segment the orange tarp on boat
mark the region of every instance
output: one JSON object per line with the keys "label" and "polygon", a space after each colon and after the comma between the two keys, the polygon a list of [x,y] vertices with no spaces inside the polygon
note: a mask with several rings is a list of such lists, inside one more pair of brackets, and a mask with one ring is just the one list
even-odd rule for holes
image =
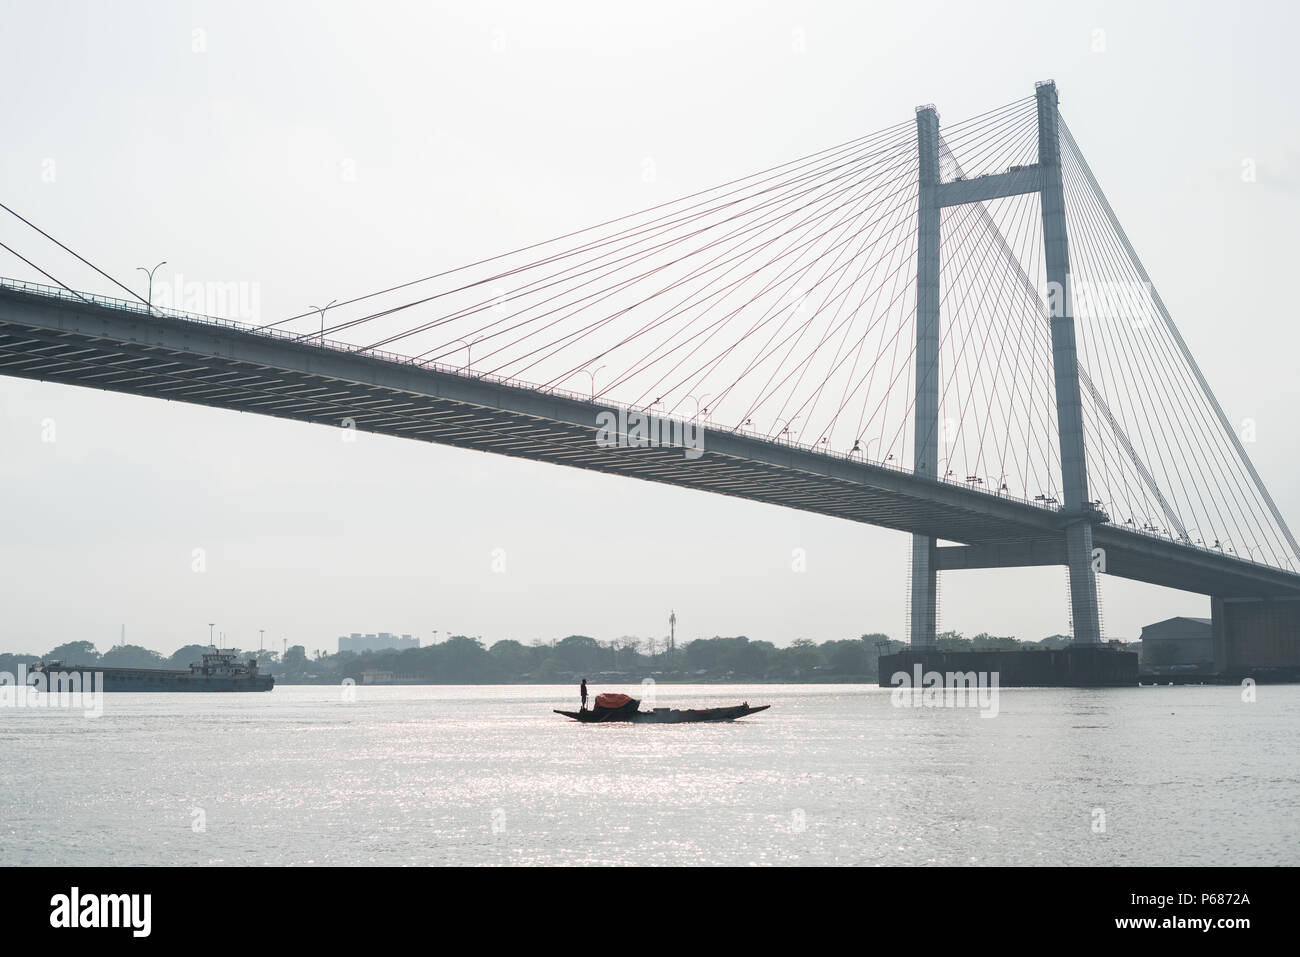
{"label": "orange tarp on boat", "polygon": [[595,698],[595,706],[599,708],[610,708],[614,709],[623,707],[633,700],[631,697],[625,694],[613,693],[598,694]]}

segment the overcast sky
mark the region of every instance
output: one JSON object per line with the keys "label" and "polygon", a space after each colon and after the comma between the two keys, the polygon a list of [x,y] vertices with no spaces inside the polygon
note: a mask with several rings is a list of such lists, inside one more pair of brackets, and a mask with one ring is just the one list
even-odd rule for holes
{"label": "overcast sky", "polygon": [[[154,282],[247,282],[264,322],[647,207],[912,118],[915,105],[934,102],[947,122],[1032,94],[1035,80],[1057,80],[1062,112],[1230,418],[1257,422],[1250,453],[1288,521],[1300,524],[1295,363],[1300,337],[1288,295],[1300,202],[1300,130],[1295,123],[1294,4],[980,4],[640,3],[46,3],[0,2],[3,201],[141,292],[144,267],[166,259]],[[209,621],[242,648],[284,641],[333,651],[338,634],[380,631],[546,640],[569,634],[663,636],[675,608],[679,640],[716,634],[819,641],[881,631],[903,638],[909,537],[901,533],[669,487],[372,435],[343,444],[337,429],[0,377],[0,651],[37,652],[83,638],[106,650],[120,637],[166,652],[207,638]],[[941,580],[941,628],[1040,638],[1068,627],[1064,568],[946,573]],[[1177,614],[1209,615],[1208,599],[1104,577],[1101,592],[1108,637],[1135,637],[1143,624]],[[0,237],[74,286],[111,294],[111,285],[55,254],[6,216]],[[1,250],[0,276],[40,278]],[[792,571],[792,550],[806,551],[806,572]]]}

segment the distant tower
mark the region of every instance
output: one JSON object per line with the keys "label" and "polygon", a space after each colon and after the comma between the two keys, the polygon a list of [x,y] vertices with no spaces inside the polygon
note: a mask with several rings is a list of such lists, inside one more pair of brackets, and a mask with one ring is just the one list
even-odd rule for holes
{"label": "distant tower", "polygon": [[675,630],[676,618],[675,611],[670,611],[669,623],[670,625],[670,636],[669,649],[670,653],[675,652]]}

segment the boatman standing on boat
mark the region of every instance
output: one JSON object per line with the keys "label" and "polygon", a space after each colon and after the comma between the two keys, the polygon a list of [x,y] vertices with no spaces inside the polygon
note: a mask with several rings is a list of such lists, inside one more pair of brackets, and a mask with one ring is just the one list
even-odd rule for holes
{"label": "boatman standing on boat", "polygon": [[588,695],[587,683],[584,677],[580,683],[581,706],[581,710],[586,710]]}

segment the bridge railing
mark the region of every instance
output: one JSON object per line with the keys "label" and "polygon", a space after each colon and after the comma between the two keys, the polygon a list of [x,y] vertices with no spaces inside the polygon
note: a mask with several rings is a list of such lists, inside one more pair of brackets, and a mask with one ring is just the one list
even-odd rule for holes
{"label": "bridge railing", "polygon": [[[321,348],[345,354],[365,356],[396,364],[406,365],[588,403],[594,401],[589,393],[580,393],[489,373],[476,373],[464,366],[455,366],[331,339],[171,308],[23,280],[0,277],[0,287],[25,293],[131,312],[142,316],[192,322]],[[874,461],[853,453],[832,451],[823,443],[804,443],[791,439],[774,438],[761,430],[722,426],[714,430],[741,435],[832,459],[855,461],[907,475],[914,475],[913,471],[894,461]],[[977,486],[973,483],[940,477],[932,480],[982,494],[1049,511],[1059,511],[1047,502]],[[1269,563],[1236,554],[1229,556],[1212,546],[1183,541],[1170,533],[1111,522],[1114,526],[1137,534],[1168,540],[1185,547],[1211,552],[1271,568]],[[599,400],[604,407],[628,412],[649,413],[650,409],[607,400]]]}

